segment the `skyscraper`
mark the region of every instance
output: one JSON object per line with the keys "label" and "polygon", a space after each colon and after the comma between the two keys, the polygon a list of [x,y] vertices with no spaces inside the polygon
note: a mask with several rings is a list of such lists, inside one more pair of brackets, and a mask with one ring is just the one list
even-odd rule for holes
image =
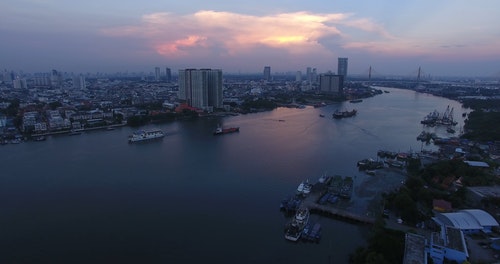
{"label": "skyscraper", "polygon": [[179,70],[179,99],[185,100],[191,106],[205,110],[209,110],[212,108],[222,108],[222,70],[218,69],[186,69],[184,70]]}
{"label": "skyscraper", "polygon": [[161,77],[160,75],[161,71],[160,73],[160,69],[159,67],[155,67],[155,81],[158,82],[159,82]]}
{"label": "skyscraper", "polygon": [[348,58],[338,58],[338,63],[337,74],[340,75],[344,76],[344,80],[347,76],[348,64]]}
{"label": "skyscraper", "polygon": [[307,67],[306,72],[306,78],[309,83],[313,82],[312,81],[312,74],[311,67]]}
{"label": "skyscraper", "polygon": [[337,75],[329,73],[325,74],[321,74],[320,77],[320,91],[323,92],[338,94],[342,94],[343,92],[343,84],[344,76],[342,75]]}
{"label": "skyscraper", "polygon": [[167,67],[166,70],[166,82],[171,82],[171,69]]}
{"label": "skyscraper", "polygon": [[264,80],[269,81],[271,80],[271,67],[269,66],[265,66],[264,69],[263,73],[264,77],[263,75]]}

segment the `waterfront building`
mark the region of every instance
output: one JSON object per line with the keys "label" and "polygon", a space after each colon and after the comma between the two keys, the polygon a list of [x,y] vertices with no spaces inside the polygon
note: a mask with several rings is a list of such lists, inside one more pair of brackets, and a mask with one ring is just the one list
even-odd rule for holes
{"label": "waterfront building", "polygon": [[462,263],[467,260],[468,260],[469,256],[463,232],[460,229],[448,226],[449,227],[442,228],[440,232],[435,232],[431,234],[431,240],[429,248],[429,252],[430,256],[435,264],[443,264],[445,260],[450,261],[455,261],[458,263]]}
{"label": "waterfront building", "polygon": [[320,77],[320,92],[339,94],[343,94],[343,83],[344,77],[341,75],[336,75],[331,73],[327,73],[325,74],[321,74]]}
{"label": "waterfront building", "polygon": [[179,99],[186,101],[189,106],[205,110],[210,112],[215,108],[222,108],[222,94],[222,70],[218,69],[186,69],[182,70],[179,70]]}
{"label": "waterfront building", "polygon": [[450,226],[458,229],[468,234],[484,232],[482,233],[491,233],[493,227],[498,227],[499,223],[488,213],[482,210],[478,209],[466,209],[451,213],[437,213],[433,219],[435,222],[443,227],[446,226]]}
{"label": "waterfront building", "polygon": [[347,76],[348,66],[348,58],[338,58],[338,61],[337,74],[340,75],[344,76],[344,80]]}
{"label": "waterfront building", "polygon": [[270,66],[266,66],[264,67],[263,76],[264,80],[269,81],[271,81],[271,68]]}

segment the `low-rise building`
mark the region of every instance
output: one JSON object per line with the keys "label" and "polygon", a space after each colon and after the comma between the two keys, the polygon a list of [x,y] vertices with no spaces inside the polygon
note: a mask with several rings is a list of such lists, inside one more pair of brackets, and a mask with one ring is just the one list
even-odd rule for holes
{"label": "low-rise building", "polygon": [[443,264],[445,259],[449,261],[455,261],[458,263],[462,263],[467,260],[468,260],[469,256],[463,232],[460,229],[448,226],[442,228],[440,232],[432,233],[430,242],[429,251],[430,256],[435,264]]}

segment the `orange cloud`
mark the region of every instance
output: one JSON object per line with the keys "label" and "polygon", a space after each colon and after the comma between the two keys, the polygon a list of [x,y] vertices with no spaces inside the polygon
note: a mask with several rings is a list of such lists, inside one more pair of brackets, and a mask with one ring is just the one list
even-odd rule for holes
{"label": "orange cloud", "polygon": [[281,50],[290,54],[315,54],[332,55],[332,48],[320,43],[324,39],[336,39],[337,45],[341,44],[346,34],[340,31],[337,26],[341,25],[356,28],[363,31],[369,31],[379,33],[386,36],[388,35],[381,27],[367,20],[350,20],[351,14],[315,14],[307,12],[299,12],[262,16],[254,16],[228,12],[200,11],[190,15],[180,16],[169,13],[154,13],[143,16],[141,24],[133,26],[105,29],[101,31],[108,36],[135,37],[146,39],[158,54],[165,56],[187,56],[192,53],[186,49],[197,48],[189,50],[200,52],[199,49],[212,50],[222,54],[231,56],[250,52],[255,49],[265,47]]}
{"label": "orange cloud", "polygon": [[205,42],[206,38],[201,36],[188,36],[187,38],[183,39],[176,40],[170,43],[160,43],[155,46],[155,49],[159,54],[167,56],[178,56],[185,55],[188,53],[184,50],[187,48],[194,47],[202,47],[207,46]]}

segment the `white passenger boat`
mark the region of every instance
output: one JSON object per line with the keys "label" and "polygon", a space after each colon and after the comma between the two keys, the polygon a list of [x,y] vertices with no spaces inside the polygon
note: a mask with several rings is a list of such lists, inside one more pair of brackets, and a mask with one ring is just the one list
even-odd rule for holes
{"label": "white passenger boat", "polygon": [[165,134],[162,130],[158,129],[151,129],[147,130],[140,130],[135,132],[131,135],[130,135],[128,140],[129,142],[130,143],[144,141],[162,138],[166,135]]}

